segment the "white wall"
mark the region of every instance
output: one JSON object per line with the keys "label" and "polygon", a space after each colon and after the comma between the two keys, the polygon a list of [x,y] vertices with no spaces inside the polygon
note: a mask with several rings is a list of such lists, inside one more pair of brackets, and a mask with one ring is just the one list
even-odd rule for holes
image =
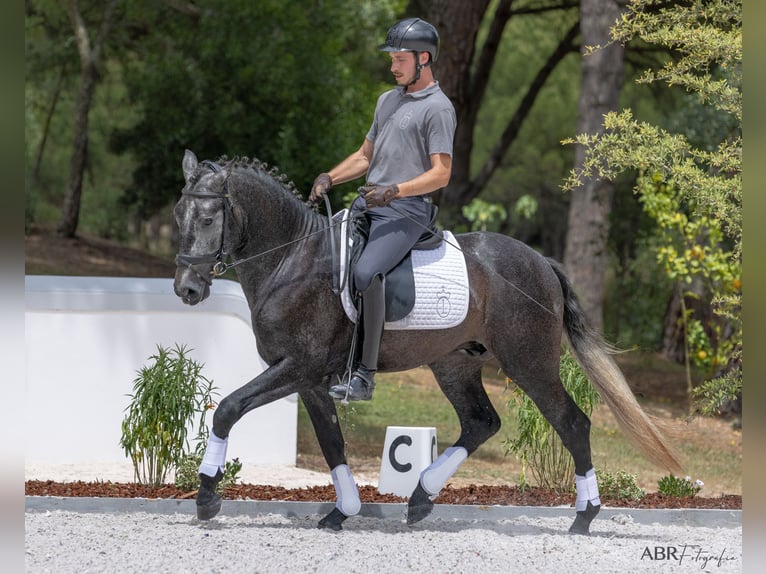
{"label": "white wall", "polygon": [[[267,367],[258,354],[250,322],[250,313],[239,283],[217,279],[207,300],[193,308],[183,304],[173,292],[171,279],[38,276],[25,277],[27,421],[24,437],[5,437],[9,440],[25,440],[26,464],[75,464],[79,462],[127,462],[120,445],[121,425],[138,370],[151,363],[150,356],[156,354],[158,345],[169,348],[185,344],[191,358],[204,365],[202,373],[216,385],[219,400],[263,371]],[[238,457],[245,465],[295,465],[297,432],[297,394],[247,413],[231,431],[227,459]],[[212,410],[207,419],[212,426]]]}

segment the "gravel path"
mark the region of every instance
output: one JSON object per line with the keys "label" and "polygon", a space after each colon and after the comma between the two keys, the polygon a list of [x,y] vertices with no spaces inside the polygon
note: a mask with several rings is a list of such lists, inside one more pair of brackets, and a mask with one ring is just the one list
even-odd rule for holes
{"label": "gravel path", "polygon": [[742,528],[713,528],[634,523],[627,514],[593,522],[591,537],[570,536],[566,532],[572,519],[528,517],[499,521],[430,521],[412,528],[398,520],[358,517],[347,520],[341,533],[316,529],[318,515],[296,518],[273,514],[219,516],[206,523],[186,514],[122,513],[84,513],[57,510],[26,512],[26,573],[231,573],[235,572],[264,573],[403,573],[408,572],[437,573],[553,572],[557,574],[595,572],[706,572],[725,573],[742,571]]}
{"label": "gravel path", "polygon": [[[661,520],[654,524],[644,519],[634,521],[628,512],[608,517],[604,513],[592,523],[590,538],[566,534],[573,518],[525,516],[496,520],[429,519],[411,528],[400,518],[353,517],[345,522],[343,532],[330,532],[316,528],[321,515],[266,514],[251,510],[241,514],[226,505],[221,514],[209,522],[198,521],[192,511],[184,513],[152,512],[95,508],[55,510],[55,504],[44,503],[25,512],[25,572],[34,573],[66,574],[147,573],[330,573],[335,574],[374,573],[466,573],[523,572],[563,574],[657,572],[742,572],[742,526],[713,527],[680,525]],[[82,464],[74,468],[45,465],[26,465],[26,478],[69,480],[130,480],[131,467],[98,463],[89,475]],[[254,475],[246,478],[254,483],[268,479],[268,483],[292,487],[328,483],[327,475],[285,467],[253,469]]]}

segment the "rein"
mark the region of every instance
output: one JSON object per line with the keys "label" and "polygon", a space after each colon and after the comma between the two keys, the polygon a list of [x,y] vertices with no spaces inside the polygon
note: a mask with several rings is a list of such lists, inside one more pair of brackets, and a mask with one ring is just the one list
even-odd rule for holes
{"label": "rein", "polygon": [[[343,288],[338,283],[338,264],[335,246],[335,237],[332,231],[339,224],[349,219],[333,222],[331,206],[327,194],[324,195],[328,221],[328,226],[262,252],[227,263],[226,259],[230,256],[225,251],[227,220],[227,214],[231,209],[230,196],[227,179],[224,184],[222,193],[183,191],[184,195],[207,198],[220,198],[224,200],[224,210],[221,243],[217,251],[208,254],[197,256],[179,253],[176,257],[176,264],[180,266],[186,266],[197,274],[199,278],[209,285],[212,285],[212,278],[221,276],[227,271],[245,263],[307,239],[320,233],[329,232],[330,236],[332,259],[332,291],[337,296]],[[442,240],[496,275],[505,283],[549,314],[555,315],[552,311],[532,296],[472,255],[466,252],[458,245],[447,240],[442,237]],[[392,204],[388,207],[435,236],[435,232]],[[200,273],[196,266],[215,262],[208,276]],[[207,166],[215,173],[219,172],[221,168],[217,163],[205,159],[201,164]]]}
{"label": "rein", "polygon": [[[442,236],[442,240],[449,245],[461,252],[465,256],[471,259],[500,278],[504,282],[525,297],[534,303],[549,314],[555,316],[553,312],[544,305],[522,289],[507,279],[498,272],[485,265],[482,261],[470,254],[465,252],[459,245],[448,240]],[[437,235],[435,232],[415,219],[405,212],[399,209],[391,202],[388,206],[400,215],[408,219],[433,235]]]}

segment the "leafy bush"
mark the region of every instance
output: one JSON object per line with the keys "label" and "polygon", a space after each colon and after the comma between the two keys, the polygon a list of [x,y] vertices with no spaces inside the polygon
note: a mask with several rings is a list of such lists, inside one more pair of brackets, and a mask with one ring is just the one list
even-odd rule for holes
{"label": "leafy bush", "polygon": [[201,374],[202,365],[189,358],[185,346],[177,346],[169,350],[158,345],[157,355],[152,355],[153,364],[140,370],[133,384],[134,394],[128,395],[132,399],[122,423],[122,435],[120,444],[133,464],[137,482],[157,487],[164,484],[168,471],[178,466],[183,458],[190,450],[187,435],[189,427],[197,416],[197,441],[206,439],[205,412],[213,406],[212,396],[214,388],[211,381]]}
{"label": "leafy bush", "polygon": [[640,500],[645,496],[645,492],[636,485],[636,476],[628,473],[624,471],[620,471],[615,475],[607,471],[596,470],[597,479],[601,496],[617,499],[621,499]]}
{"label": "leafy bush", "polygon": [[[193,453],[184,455],[182,459],[177,467],[175,477],[175,486],[180,489],[186,491],[193,491],[198,489],[200,485],[199,472],[199,468],[202,462],[204,455],[204,448],[199,448]],[[237,457],[232,460],[225,463],[224,476],[217,486],[216,491],[220,494],[227,488],[236,484],[238,480],[238,475],[242,467],[242,464]]]}
{"label": "leafy bush", "polygon": [[671,474],[661,478],[658,483],[658,491],[663,495],[682,498],[687,497],[694,497],[701,489],[704,484],[699,480],[692,482],[689,476],[682,478],[676,477]]}
{"label": "leafy bush", "polygon": [[[538,486],[561,492],[570,491],[573,486],[573,459],[550,424],[546,421],[533,402],[522,390],[516,387],[508,404],[509,410],[515,412],[519,434],[517,438],[504,441],[506,452],[513,452],[522,462],[522,470],[519,478],[522,489],[527,483],[526,472],[529,468]],[[561,359],[560,368],[560,377],[565,388],[577,405],[589,417],[599,397],[570,351],[566,350]]]}

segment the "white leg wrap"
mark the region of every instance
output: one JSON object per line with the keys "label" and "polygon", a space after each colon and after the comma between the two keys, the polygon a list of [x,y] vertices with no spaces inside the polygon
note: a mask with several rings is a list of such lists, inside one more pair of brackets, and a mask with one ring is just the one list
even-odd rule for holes
{"label": "white leg wrap", "polygon": [[336,508],[347,516],[357,515],[361,508],[361,503],[357,486],[349,467],[345,464],[341,464],[332,469],[331,474],[337,497]]}
{"label": "white leg wrap", "polygon": [[467,450],[463,447],[449,447],[428,467],[420,473],[420,483],[424,490],[431,496],[436,496],[449,479],[457,470],[462,463],[468,456]]}
{"label": "white leg wrap", "polygon": [[575,475],[577,495],[576,502],[576,511],[582,511],[586,510],[588,501],[594,506],[600,506],[600,498],[595,470],[592,467],[585,476]]}
{"label": "white leg wrap", "polygon": [[199,473],[212,477],[215,476],[218,470],[224,473],[228,438],[222,439],[218,437],[211,431],[206,448],[202,463],[199,468]]}

